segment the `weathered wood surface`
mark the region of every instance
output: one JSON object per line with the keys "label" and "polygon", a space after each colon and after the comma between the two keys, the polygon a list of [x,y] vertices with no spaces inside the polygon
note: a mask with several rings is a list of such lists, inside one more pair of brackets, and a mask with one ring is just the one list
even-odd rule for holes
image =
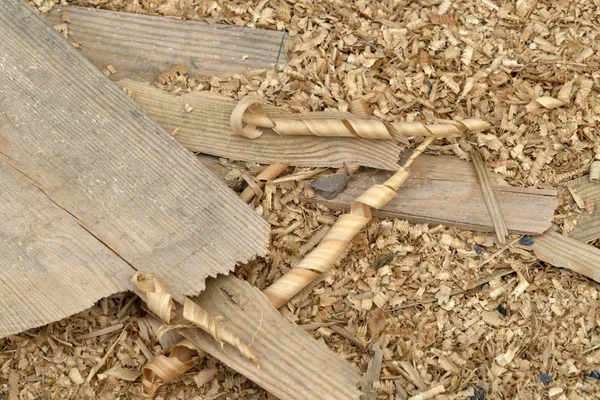
{"label": "weathered wood surface", "polygon": [[568,236],[583,242],[590,242],[600,237],[600,183],[589,181],[589,174],[568,183],[567,186],[577,204],[584,212],[577,220],[577,226],[572,231],[568,232]]}
{"label": "weathered wood surface", "polygon": [[[472,164],[450,156],[435,156],[423,155],[414,162],[410,169],[411,175],[398,192],[397,196],[380,210],[375,211],[374,215],[380,217],[402,218],[417,223],[444,224],[477,231],[493,231],[494,228],[481,192]],[[541,234],[550,227],[554,211],[558,203],[555,190],[510,187],[511,186],[495,184],[493,188],[509,231],[513,233]],[[334,209],[348,210],[353,200],[374,184],[384,182],[392,173],[384,171],[363,171],[355,174],[344,191],[333,200],[328,200],[318,196],[308,200],[318,202]],[[498,176],[490,173],[492,182],[499,182]]]}
{"label": "weathered wood surface", "polygon": [[127,288],[132,269],[106,246],[77,223],[75,218],[55,203],[36,187],[37,183],[24,175],[10,165],[10,160],[0,153],[0,180],[2,187],[0,191],[0,280],[2,284],[0,295],[0,338],[74,314],[92,306],[96,300],[123,290]]}
{"label": "weathered wood surface", "polygon": [[540,236],[535,237],[533,245],[531,247],[538,259],[558,267],[565,268],[590,278],[595,281],[600,283],[600,249],[556,232],[549,231]]}
{"label": "weathered wood surface", "polygon": [[[380,169],[393,170],[397,169],[397,159],[400,149],[394,142],[386,140],[373,140],[354,138],[328,138],[309,136],[281,136],[271,131],[266,132],[258,138],[250,139],[234,134],[230,127],[230,115],[238,102],[224,96],[208,92],[194,92],[182,95],[174,95],[146,84],[127,80],[116,82],[119,86],[132,91],[134,100],[168,132],[172,132],[178,128],[176,138],[189,150],[233,159],[270,164],[277,162],[297,166],[317,166],[342,167],[344,162],[348,165],[361,165]],[[267,105],[264,110],[268,113],[281,112]],[[186,104],[194,109],[187,113],[184,108]]]}
{"label": "weathered wood surface", "polygon": [[316,341],[303,330],[285,320],[268,302],[266,296],[246,282],[231,276],[207,280],[206,290],[194,300],[212,314],[224,316],[225,325],[246,343],[251,343],[251,347],[258,360],[257,364],[247,359],[228,345],[223,345],[201,330],[180,330],[185,337],[230,367],[241,373],[280,399],[291,400],[300,400],[359,399],[361,393],[358,389],[360,376],[355,368],[324,345]]}
{"label": "weathered wood surface", "polygon": [[[0,336],[65,317],[65,305],[70,298],[44,284],[33,288],[29,279],[14,279],[21,275],[40,275],[50,282],[64,279],[69,284],[94,281],[91,285],[82,287],[77,308],[83,309],[110,292],[128,289],[109,267],[128,265],[126,276],[138,269],[156,273],[164,279],[177,297],[197,294],[203,289],[205,277],[229,272],[235,265],[267,251],[268,224],[205,168],[198,159],[164,131],[138,106],[63,39],[22,0],[4,0],[0,5],[0,143],[3,160],[3,177],[9,167],[28,177],[48,200],[63,211],[48,211],[47,203],[22,207],[32,188],[23,185],[24,194],[17,195],[16,179],[8,192],[3,179],[3,195],[13,200],[0,202],[0,213],[13,221],[3,232],[1,246],[18,250],[14,243],[15,236],[29,239],[19,258],[13,254],[2,255],[9,258],[0,269],[0,279],[3,283]],[[19,217],[38,221],[31,215],[37,209],[42,210],[40,221],[30,225],[18,222]],[[76,235],[82,248],[77,267],[72,244]],[[58,220],[55,233],[45,214],[59,218],[72,217],[71,221]],[[77,225],[82,228],[66,236],[59,228],[64,225],[72,228]],[[88,273],[75,282],[71,277],[75,270]],[[30,297],[45,303],[44,308],[20,297]]]}
{"label": "weathered wood surface", "polygon": [[66,12],[70,20],[69,27],[70,38],[80,44],[83,55],[102,71],[110,63],[118,72],[110,78],[117,79],[131,78],[140,81],[153,82],[157,75],[178,64],[188,66],[190,73],[205,74],[222,74],[230,72],[241,72],[252,69],[271,68],[284,61],[285,53],[283,49],[285,33],[281,32],[194,21],[186,21],[169,18],[71,6],[55,8],[47,17],[52,24],[62,23],[60,12]]}

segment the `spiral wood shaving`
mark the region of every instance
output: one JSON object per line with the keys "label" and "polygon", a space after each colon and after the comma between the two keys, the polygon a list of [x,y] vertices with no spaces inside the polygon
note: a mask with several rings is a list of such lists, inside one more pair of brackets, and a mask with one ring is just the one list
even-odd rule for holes
{"label": "spiral wood shaving", "polygon": [[[257,361],[249,346],[225,326],[221,320],[214,316],[194,302],[186,297],[183,305],[173,301],[171,294],[167,290],[165,283],[153,274],[136,273],[131,279],[138,290],[138,294],[146,303],[149,309],[155,314],[169,327],[186,327],[196,326],[213,336],[216,340],[222,343],[227,343],[239,350],[242,355],[255,362]],[[143,383],[151,397],[155,394],[159,387],[168,382],[173,380],[185,372],[191,367],[190,363],[197,357],[204,357],[207,353],[185,340],[173,346],[168,357],[163,355],[156,356],[144,367],[143,376]]]}
{"label": "spiral wood shaving", "polygon": [[342,215],[334,224],[316,248],[293,268],[270,286],[264,290],[271,304],[278,308],[285,304],[306,286],[326,271],[335,263],[357,233],[366,226],[372,217],[371,208],[380,209],[397,195],[397,191],[409,176],[408,168],[412,163],[436,137],[450,135],[472,129],[479,130],[487,128],[488,124],[480,120],[469,120],[458,124],[438,124],[433,131],[435,134],[424,140],[402,167],[384,183],[371,186],[352,203],[350,213]]}
{"label": "spiral wood shaving", "polygon": [[230,121],[233,132],[252,139],[261,136],[264,129],[270,129],[281,135],[309,135],[335,137],[358,137],[372,139],[392,139],[399,135],[406,136],[445,137],[458,136],[467,131],[479,131],[488,127],[487,123],[479,119],[466,119],[459,122],[451,121],[449,123],[426,125],[419,122],[409,122],[389,123],[371,116],[371,110],[364,100],[360,99],[350,103],[352,114],[346,113],[308,113],[287,116],[268,115],[263,110],[261,100],[254,97],[245,97],[238,104],[232,113]]}

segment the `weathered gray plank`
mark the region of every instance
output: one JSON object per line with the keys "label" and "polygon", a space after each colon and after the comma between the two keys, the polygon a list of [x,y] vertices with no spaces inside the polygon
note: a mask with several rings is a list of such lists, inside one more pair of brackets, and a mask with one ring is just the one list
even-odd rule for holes
{"label": "weathered gray plank", "polygon": [[[411,175],[398,192],[397,196],[380,210],[374,212],[374,216],[406,219],[418,223],[442,224],[479,231],[494,231],[493,225],[483,198],[472,164],[450,156],[434,156],[422,155],[411,165]],[[518,188],[505,185],[495,185],[494,190],[509,231],[515,233],[541,234],[551,226],[554,210],[558,204],[555,191],[526,188]],[[385,171],[364,171],[356,174],[342,193],[331,201],[318,196],[309,201],[315,201],[335,209],[349,209],[352,202],[370,186],[384,182],[392,173]],[[497,181],[498,177],[492,175],[492,182]]]}
{"label": "weathered gray plank", "polygon": [[120,258],[77,223],[76,219],[57,205],[35,186],[36,182],[22,174],[10,164],[11,160],[0,154],[0,180],[2,188],[0,192],[0,266],[0,281],[2,285],[0,296],[0,337],[20,332],[76,313],[92,306],[98,299],[127,289],[132,269]]}
{"label": "weathered gray plank", "polygon": [[257,358],[257,364],[243,357],[239,352],[227,345],[223,345],[201,330],[181,330],[180,333],[212,355],[239,372],[281,399],[296,400],[358,399],[362,393],[358,390],[358,383],[361,378],[357,371],[349,363],[322,344],[316,341],[303,330],[283,319],[259,290],[233,276],[207,280],[207,289],[194,300],[212,314],[223,316],[225,325],[246,343],[252,343],[251,347]]}
{"label": "weathered gray plank", "polygon": [[[270,164],[277,162],[297,166],[320,166],[341,167],[344,162],[348,165],[359,165],[388,170],[398,169],[397,160],[400,149],[393,141],[350,138],[340,138],[305,136],[282,136],[272,132],[266,132],[258,138],[250,139],[234,134],[230,127],[230,116],[237,103],[231,99],[211,92],[194,92],[177,96],[143,83],[126,80],[117,82],[118,86],[131,90],[135,101],[167,131],[172,132],[179,127],[176,137],[188,150],[235,159]],[[272,107],[264,107],[267,113],[280,112]],[[194,109],[187,113],[184,108],[186,104]]]}
{"label": "weathered gray plank", "polygon": [[282,50],[285,34],[281,32],[194,21],[186,21],[169,18],[71,6],[55,8],[47,17],[52,24],[62,23],[60,12],[66,12],[70,20],[69,27],[70,37],[80,44],[83,55],[102,71],[109,64],[116,68],[117,72],[112,78],[117,79],[129,78],[141,81],[153,82],[156,76],[174,65],[181,64],[189,67],[191,73],[204,74],[221,74],[229,72],[242,72],[250,69],[271,68],[283,60],[285,54]]}
{"label": "weathered gray plank", "polygon": [[[138,269],[156,273],[167,282],[176,297],[201,292],[206,277],[230,271],[236,263],[266,252],[268,225],[203,166],[196,158],[165,132],[130,99],[66,42],[22,0],[5,0],[0,5],[0,41],[2,45],[0,56],[0,149],[12,166],[36,182],[36,186],[58,207],[62,209],[93,238],[84,240],[101,243],[131,266],[126,274]],[[46,303],[55,305],[55,314],[43,312],[45,322],[65,315],[57,306],[67,301],[57,292],[45,292]],[[2,291],[17,296],[30,296],[28,280],[1,279],[13,287]],[[29,274],[53,271],[44,261],[31,258]],[[15,263],[6,263],[1,270],[5,277],[18,275],[22,267]],[[105,282],[103,291],[91,292],[88,304],[119,285]],[[40,252],[45,242],[37,240],[25,251]],[[58,245],[56,258],[69,257],[69,241],[64,250]],[[4,215],[14,215],[9,202],[0,203]],[[36,309],[22,309],[21,314],[42,313]],[[10,235],[1,242],[3,246],[15,238]],[[81,262],[89,268],[95,268],[92,264]],[[91,249],[90,256],[99,252]]]}

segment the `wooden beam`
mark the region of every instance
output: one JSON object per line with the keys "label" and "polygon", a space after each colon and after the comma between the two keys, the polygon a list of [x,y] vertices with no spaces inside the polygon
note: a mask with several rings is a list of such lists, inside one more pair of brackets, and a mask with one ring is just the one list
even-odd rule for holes
{"label": "wooden beam", "polygon": [[208,280],[206,290],[194,300],[211,314],[223,316],[225,325],[245,343],[251,343],[251,347],[257,358],[257,363],[253,363],[227,344],[223,345],[199,329],[179,331],[182,335],[230,367],[241,373],[280,399],[295,400],[359,399],[361,394],[358,388],[360,377],[357,370],[345,360],[321,343],[316,341],[301,328],[289,323],[274,309],[261,292],[244,281],[232,276]]}
{"label": "wooden beam", "polygon": [[[0,40],[3,44],[0,59],[0,145],[4,201],[0,202],[0,214],[9,228],[1,231],[0,242],[4,248],[11,246],[11,251],[0,251],[0,278],[4,288],[0,302],[0,336],[56,320],[77,309],[84,309],[102,296],[130,288],[122,279],[138,270],[156,273],[166,281],[176,298],[200,293],[207,277],[231,271],[235,264],[267,252],[268,224],[207,170],[198,159],[164,131],[136,104],[65,41],[22,0],[4,0],[0,5]],[[71,309],[65,306],[72,299],[61,290],[51,291],[47,285],[33,287],[34,275],[50,283],[65,279],[64,286],[83,284],[78,290],[83,296]],[[15,171],[31,180],[27,186],[10,177]],[[23,301],[23,297],[44,301],[44,305]],[[31,184],[44,195],[32,195]],[[3,186],[10,180],[10,191]],[[23,244],[14,238],[28,239]]]}
{"label": "wooden beam", "polygon": [[[373,140],[354,138],[339,138],[307,136],[281,136],[273,132],[266,132],[258,138],[250,139],[234,134],[230,127],[230,115],[238,102],[224,96],[208,92],[194,92],[177,96],[143,83],[125,80],[117,82],[119,86],[133,92],[133,99],[167,131],[172,132],[178,128],[176,137],[188,150],[239,160],[250,161],[267,164],[280,163],[297,166],[316,166],[341,167],[344,162],[348,165],[359,165],[388,170],[394,170],[398,168],[397,159],[400,149],[394,142],[386,140]],[[272,107],[265,107],[266,113],[275,113],[282,112]],[[191,112],[185,111],[186,105],[192,108]],[[289,115],[289,112],[280,115]]]}
{"label": "wooden beam", "polygon": [[194,21],[186,21],[169,18],[71,6],[61,6],[55,8],[46,18],[53,24],[62,24],[61,13],[66,13],[69,19],[68,30],[70,38],[81,45],[81,53],[101,71],[111,64],[118,72],[110,78],[119,79],[129,78],[140,81],[153,82],[157,75],[178,64],[187,66],[192,74],[208,75],[232,72],[243,72],[251,69],[272,68],[284,60],[283,48],[285,33],[281,32]]}
{"label": "wooden beam", "polygon": [[[398,192],[398,196],[379,210],[374,212],[374,216],[405,219],[417,223],[443,224],[476,231],[494,231],[493,225],[481,192],[472,164],[450,156],[433,156],[423,155],[416,160],[410,169],[411,175]],[[555,190],[509,187],[506,183],[498,185],[499,180],[497,175],[490,173],[493,182],[497,182],[493,188],[509,231],[513,233],[541,234],[551,226],[554,210],[558,204]],[[306,201],[321,203],[333,209],[347,210],[356,197],[373,184],[384,182],[392,173],[384,171],[363,171],[355,174],[344,191],[331,201],[319,196]]]}

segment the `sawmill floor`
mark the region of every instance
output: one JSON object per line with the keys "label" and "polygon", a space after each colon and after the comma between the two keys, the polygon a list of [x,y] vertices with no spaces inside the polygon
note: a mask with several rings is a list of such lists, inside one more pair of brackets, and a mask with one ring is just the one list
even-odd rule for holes
{"label": "sawmill floor", "polygon": [[[590,162],[600,157],[600,146],[596,132],[598,117],[600,4],[585,0],[500,2],[495,0],[416,1],[404,0],[360,1],[208,0],[62,0],[68,4],[287,31],[292,40],[287,49],[289,62],[283,70],[253,73],[251,88],[230,76],[182,79],[160,87],[168,91],[210,90],[234,98],[254,91],[273,103],[296,111],[347,108],[346,100],[375,92],[372,103],[377,117],[401,115],[407,120],[474,116],[490,120],[496,131],[432,147],[431,154],[448,154],[465,159],[472,146],[482,147],[487,165],[512,185],[556,189],[560,201],[553,222],[563,234],[573,229],[578,215],[594,212],[594,203],[577,206],[565,183],[588,173]],[[353,241],[349,251],[307,296],[293,300],[283,315],[298,324],[365,373],[373,354],[370,343],[377,339],[384,352],[381,378],[376,384],[379,399],[404,399],[442,384],[445,390],[436,399],[584,399],[600,397],[600,285],[586,277],[538,261],[519,235],[509,236],[507,245],[496,244],[495,235],[391,220],[374,220]],[[136,295],[122,294],[101,301],[90,310],[44,327],[0,340],[0,395],[9,399],[143,399],[141,372],[150,355],[162,354],[160,343],[143,328],[147,312]],[[306,204],[299,198],[315,195],[309,180],[285,182],[276,186],[269,202],[254,200],[273,228],[270,256],[238,267],[237,275],[263,290],[311,248],[310,236],[333,223],[339,213],[317,204]],[[209,357],[178,380],[163,387],[157,399],[265,399],[274,398],[252,382]],[[224,180],[238,191],[245,177],[258,175],[260,165],[221,160],[229,171]],[[562,86],[573,83],[573,98],[563,107],[546,107],[543,96],[557,97]],[[48,12],[57,0],[29,0],[41,12]]]}

